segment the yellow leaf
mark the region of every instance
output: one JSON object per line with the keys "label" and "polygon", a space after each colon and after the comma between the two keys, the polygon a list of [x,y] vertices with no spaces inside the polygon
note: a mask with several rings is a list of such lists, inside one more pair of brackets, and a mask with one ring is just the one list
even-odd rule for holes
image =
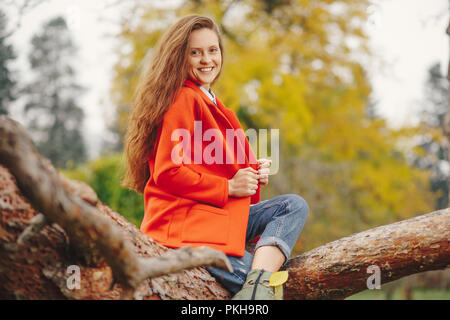
{"label": "yellow leaf", "polygon": [[269,285],[274,287],[279,286],[283,284],[287,281],[288,277],[288,272],[286,271],[280,271],[272,274],[269,281]]}

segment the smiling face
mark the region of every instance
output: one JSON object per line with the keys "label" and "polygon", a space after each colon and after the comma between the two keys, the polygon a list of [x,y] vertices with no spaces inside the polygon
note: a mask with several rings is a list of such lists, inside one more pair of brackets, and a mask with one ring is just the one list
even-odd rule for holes
{"label": "smiling face", "polygon": [[190,78],[198,83],[203,87],[208,90],[211,84],[220,72],[222,61],[222,57],[217,34],[213,30],[206,28],[202,28],[192,32],[189,39],[188,48],[188,74]]}

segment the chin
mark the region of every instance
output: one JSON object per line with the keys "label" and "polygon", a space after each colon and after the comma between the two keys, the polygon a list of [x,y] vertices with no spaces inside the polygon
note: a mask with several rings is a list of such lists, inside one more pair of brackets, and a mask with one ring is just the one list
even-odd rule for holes
{"label": "chin", "polygon": [[211,85],[212,81],[213,80],[208,80],[210,79],[206,80],[202,80],[200,83],[203,85]]}
{"label": "chin", "polygon": [[207,76],[209,77],[199,76],[193,77],[191,78],[202,85],[211,85],[211,84],[214,80],[217,75],[213,75],[215,76]]}

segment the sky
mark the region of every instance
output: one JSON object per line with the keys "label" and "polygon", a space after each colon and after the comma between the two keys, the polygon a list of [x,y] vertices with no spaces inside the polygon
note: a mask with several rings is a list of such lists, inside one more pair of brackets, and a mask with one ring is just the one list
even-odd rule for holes
{"label": "sky", "polygon": [[[370,61],[364,61],[373,87],[372,99],[377,102],[377,113],[387,119],[389,126],[394,127],[417,123],[418,113],[423,106],[423,93],[428,69],[434,62],[441,62],[441,72],[446,75],[449,58],[449,38],[445,32],[449,19],[448,0],[372,0],[373,5],[369,9],[370,16],[366,26],[370,39],[370,46],[374,55]],[[90,0],[48,0],[25,14],[22,18],[20,26],[10,39],[19,57],[13,66],[24,80],[28,67],[27,55],[31,37],[46,21],[58,15],[63,15],[66,19],[79,49],[76,65],[80,84],[89,89],[78,100],[85,111],[84,131],[90,157],[95,158],[99,153],[103,139],[109,140],[105,121],[113,117],[114,107],[109,98],[109,89],[113,75],[112,69],[117,60],[115,54],[117,43],[112,36],[119,31],[120,14],[129,7],[129,1],[121,5],[110,6],[115,0],[94,1]],[[12,112],[20,110],[21,102],[19,99],[14,106]],[[15,12],[10,9],[11,23],[15,23],[14,16]]]}
{"label": "sky", "polygon": [[374,62],[369,68],[370,77],[374,91],[374,98],[378,103],[378,110],[380,114],[388,119],[391,126],[396,127],[417,123],[418,113],[423,106],[423,91],[429,67],[435,63],[440,61],[442,74],[447,75],[447,70],[449,58],[449,38],[446,32],[449,21],[449,0],[383,0],[381,1],[374,1],[373,12],[368,22],[368,27],[372,51],[375,57]]}

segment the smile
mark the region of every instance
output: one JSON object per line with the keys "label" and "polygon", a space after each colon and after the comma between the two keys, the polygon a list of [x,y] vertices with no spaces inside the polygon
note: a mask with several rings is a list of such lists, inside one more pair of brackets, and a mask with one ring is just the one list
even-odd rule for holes
{"label": "smile", "polygon": [[202,72],[208,72],[212,71],[213,67],[209,67],[207,68],[199,68],[198,70]]}

